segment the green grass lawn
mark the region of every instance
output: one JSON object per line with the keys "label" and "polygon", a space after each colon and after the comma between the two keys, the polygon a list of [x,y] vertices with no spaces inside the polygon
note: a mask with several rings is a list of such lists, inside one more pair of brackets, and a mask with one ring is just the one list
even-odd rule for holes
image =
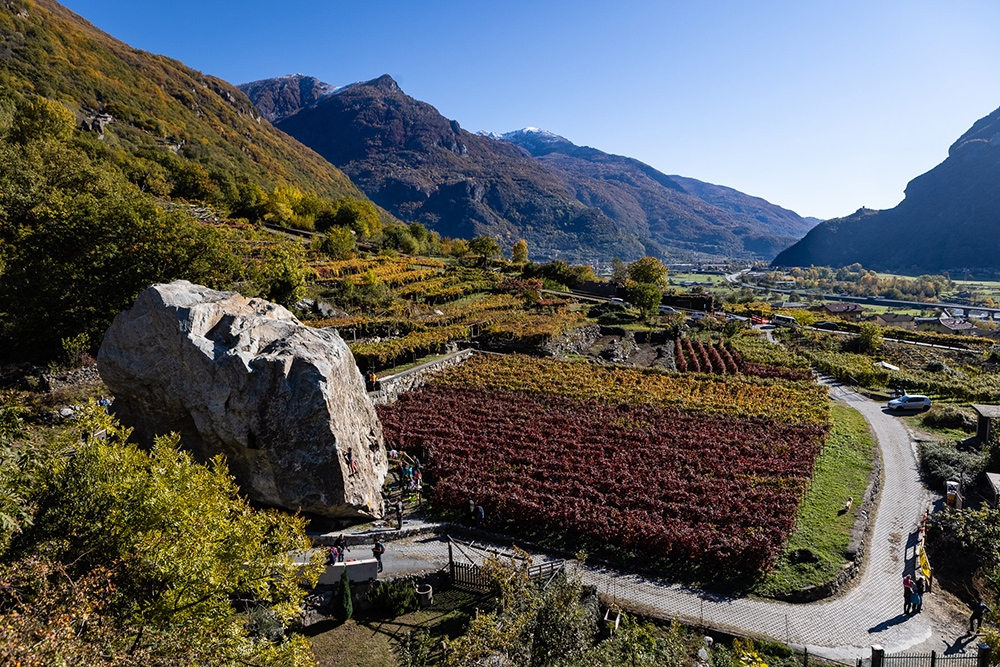
{"label": "green grass lawn", "polygon": [[475,608],[489,608],[491,603],[488,597],[453,589],[435,591],[433,606],[390,619],[384,619],[370,613],[358,613],[355,618],[344,623],[331,620],[310,627],[306,633],[310,638],[318,667],[398,667],[400,663],[398,652],[399,642],[412,632],[427,632],[425,642],[437,652],[443,638],[454,638],[463,633]]}
{"label": "green grass lawn", "polygon": [[[833,429],[816,463],[813,480],[800,508],[795,530],[790,537],[776,567],[764,577],[754,592],[764,595],[774,595],[824,583],[836,577],[846,561],[845,553],[872,467],[874,440],[862,415],[854,409],[834,403],[831,408]],[[839,512],[849,497],[854,499],[852,510],[844,515]],[[808,551],[813,556],[807,562],[792,557],[794,553]]]}
{"label": "green grass lawn", "polygon": [[[902,416],[901,418],[910,425],[910,427],[916,431],[922,432],[926,436],[932,436],[943,441],[962,441],[975,435],[975,431],[967,431],[956,428],[943,428],[933,426],[924,422],[925,413]],[[955,402],[958,406],[965,407],[965,404]]]}
{"label": "green grass lawn", "polygon": [[695,282],[699,284],[712,283],[713,285],[725,282],[725,278],[723,275],[711,274],[687,273],[669,273],[666,278],[672,286],[680,286],[680,282],[688,281]]}

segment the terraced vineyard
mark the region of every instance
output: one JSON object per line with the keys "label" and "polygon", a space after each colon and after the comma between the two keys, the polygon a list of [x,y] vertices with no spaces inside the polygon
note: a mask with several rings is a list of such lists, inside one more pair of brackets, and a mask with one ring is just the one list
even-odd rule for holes
{"label": "terraced vineyard", "polygon": [[439,507],[461,509],[473,498],[491,515],[520,525],[603,542],[732,573],[769,567],[793,527],[799,504],[829,426],[824,391],[810,383],[670,374],[514,356],[478,355],[464,365],[444,371],[433,384],[403,396],[397,404],[379,407],[388,443],[429,458],[428,473],[435,480],[434,501]]}

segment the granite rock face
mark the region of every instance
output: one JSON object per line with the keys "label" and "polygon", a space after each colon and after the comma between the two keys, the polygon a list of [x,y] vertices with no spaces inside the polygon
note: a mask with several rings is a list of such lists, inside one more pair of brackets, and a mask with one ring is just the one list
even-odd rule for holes
{"label": "granite rock face", "polygon": [[[251,499],[269,505],[339,518],[383,516],[381,489],[388,467],[382,428],[350,350],[336,332],[305,327],[283,306],[229,292],[220,292],[184,281],[152,286],[140,294],[131,310],[119,314],[106,334],[97,359],[101,377],[115,395],[115,413],[147,444],[155,435],[178,431],[183,445],[203,461],[222,453],[241,488]],[[352,453],[357,472],[352,474],[346,457]]]}

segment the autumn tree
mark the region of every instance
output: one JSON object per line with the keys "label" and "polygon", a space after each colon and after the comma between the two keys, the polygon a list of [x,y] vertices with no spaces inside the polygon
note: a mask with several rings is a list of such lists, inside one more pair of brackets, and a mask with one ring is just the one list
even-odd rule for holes
{"label": "autumn tree", "polygon": [[484,563],[483,572],[498,593],[495,609],[471,620],[467,633],[450,643],[443,664],[447,667],[457,667],[476,664],[504,664],[539,667],[676,667],[688,661],[690,651],[680,627],[677,623],[655,635],[651,627],[636,622],[626,616],[618,630],[609,640],[595,641],[599,607],[596,597],[584,589],[577,574],[565,571],[557,574],[543,586],[527,576],[529,561],[503,562],[494,558]]}
{"label": "autumn tree", "polygon": [[474,254],[480,257],[483,267],[487,266],[492,259],[502,254],[502,249],[499,243],[491,237],[487,236],[480,236],[472,239],[469,243],[469,251]]}
{"label": "autumn tree", "polygon": [[329,229],[325,235],[320,239],[314,240],[313,247],[331,259],[338,260],[347,259],[354,256],[357,247],[352,230],[344,227],[334,227]]}
{"label": "autumn tree", "polygon": [[658,258],[647,256],[632,263],[628,267],[628,273],[630,278],[637,283],[643,283],[655,285],[662,288],[666,283],[667,269]]}
{"label": "autumn tree", "polygon": [[529,261],[527,240],[521,239],[514,244],[512,248],[512,261],[516,264],[525,264]]}
{"label": "autumn tree", "polygon": [[624,286],[629,277],[628,265],[618,257],[612,259],[612,269],[611,282],[618,286]]}
{"label": "autumn tree", "polygon": [[883,342],[883,332],[881,327],[873,322],[862,322],[859,327],[859,348],[861,352],[872,353],[876,353],[881,349]]}
{"label": "autumn tree", "polygon": [[47,140],[66,141],[71,137],[76,125],[75,115],[61,103],[39,96],[20,107],[14,115],[11,130],[11,140],[22,144],[31,141],[42,141]]}
{"label": "autumn tree", "polygon": [[328,208],[317,213],[315,226],[317,230],[326,232],[333,227],[344,227],[354,230],[361,238],[372,238],[380,235],[383,230],[378,210],[371,201],[347,198],[334,201]]}
{"label": "autumn tree", "polygon": [[648,318],[650,314],[656,311],[662,300],[663,296],[662,290],[654,284],[637,282],[629,286],[627,290],[628,299],[642,312],[644,318]]}
{"label": "autumn tree", "polygon": [[[91,402],[55,446],[73,456],[58,457],[39,476],[27,506],[34,508],[34,524],[16,535],[3,559],[2,577],[25,581],[20,589],[0,588],[0,655],[10,655],[19,645],[45,644],[49,664],[70,664],[88,654],[108,656],[107,664],[136,664],[128,659],[167,655],[177,664],[298,664],[309,658],[308,642],[280,632],[297,617],[305,592],[300,583],[303,577],[314,582],[321,563],[303,566],[293,561],[292,553],[309,549],[302,518],[273,510],[253,510],[244,499],[220,456],[201,466],[178,447],[177,435],[157,438],[150,452],[128,442],[129,433]],[[271,618],[280,631],[258,631],[261,617]],[[81,584],[71,590],[60,587],[63,579]],[[72,628],[68,636],[59,628]]]}

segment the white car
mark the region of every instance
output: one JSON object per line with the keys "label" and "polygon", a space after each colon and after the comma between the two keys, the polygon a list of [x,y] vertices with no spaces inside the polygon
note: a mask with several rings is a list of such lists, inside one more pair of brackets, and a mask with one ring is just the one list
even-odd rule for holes
{"label": "white car", "polygon": [[663,315],[664,314],[672,314],[678,312],[675,308],[665,305],[659,305],[659,314]]}
{"label": "white car", "polygon": [[926,411],[930,409],[931,405],[931,401],[927,396],[919,395],[909,395],[905,394],[897,398],[890,400],[887,405],[888,410],[911,411]]}

